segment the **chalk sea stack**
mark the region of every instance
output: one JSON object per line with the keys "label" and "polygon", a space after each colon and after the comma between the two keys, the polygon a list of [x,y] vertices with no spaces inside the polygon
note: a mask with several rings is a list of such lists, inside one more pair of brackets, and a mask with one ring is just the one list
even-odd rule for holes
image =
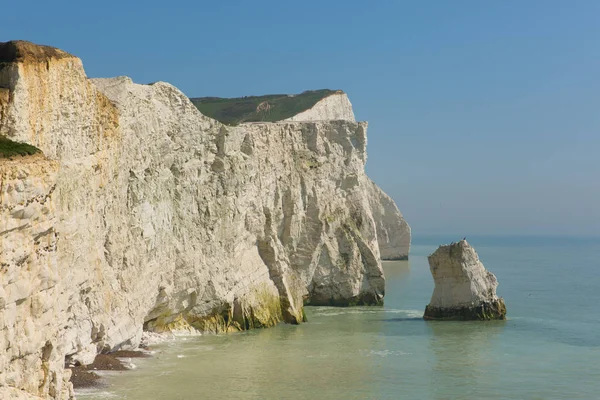
{"label": "chalk sea stack", "polygon": [[486,270],[479,258],[474,248],[469,245],[465,239],[458,242],[440,246],[428,259],[435,286],[429,305],[425,308],[424,319],[431,320],[506,320],[506,307],[503,300],[496,295],[496,290],[498,282],[494,274]]}

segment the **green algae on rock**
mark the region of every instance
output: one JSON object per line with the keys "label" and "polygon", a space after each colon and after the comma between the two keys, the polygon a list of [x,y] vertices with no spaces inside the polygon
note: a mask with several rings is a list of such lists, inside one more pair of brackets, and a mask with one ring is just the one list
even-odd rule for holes
{"label": "green algae on rock", "polygon": [[272,327],[276,325],[283,320],[281,301],[278,294],[271,291],[267,285],[262,284],[253,289],[250,294],[239,300],[234,302],[234,307],[232,315],[234,321],[243,330]]}
{"label": "green algae on rock", "polygon": [[457,321],[480,320],[506,320],[506,307],[503,299],[499,298],[497,301],[491,302],[486,302],[474,307],[447,308],[433,307],[429,305],[425,308],[424,319],[429,320],[452,320]]}
{"label": "green algae on rock", "polygon": [[[272,327],[285,320],[282,311],[282,306],[285,302],[279,296],[275,288],[262,283],[249,290],[247,294],[238,299],[234,300],[233,305],[227,303],[215,308],[208,315],[200,316],[188,311],[173,315],[171,311],[167,311],[145,323],[144,330],[160,333],[169,332],[173,333],[184,332],[206,332],[215,334]],[[299,323],[305,321],[305,315],[302,308],[293,321],[285,321],[291,323]]]}

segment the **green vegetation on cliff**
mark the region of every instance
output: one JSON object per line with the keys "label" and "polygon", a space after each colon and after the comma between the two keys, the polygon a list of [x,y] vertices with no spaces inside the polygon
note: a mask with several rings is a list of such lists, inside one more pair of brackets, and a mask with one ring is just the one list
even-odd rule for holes
{"label": "green vegetation on cliff", "polygon": [[41,151],[38,148],[24,143],[20,143],[12,141],[4,137],[0,136],[0,158],[5,158],[19,155],[21,156],[32,155]]}
{"label": "green vegetation on cliff", "polygon": [[278,94],[259,96],[251,96],[236,98],[203,97],[190,99],[200,112],[207,116],[229,125],[234,125],[246,122],[271,122],[283,120],[292,117],[297,114],[313,107],[317,102],[330,95],[342,92],[335,90],[324,89],[320,90],[306,91],[300,94],[294,95]]}

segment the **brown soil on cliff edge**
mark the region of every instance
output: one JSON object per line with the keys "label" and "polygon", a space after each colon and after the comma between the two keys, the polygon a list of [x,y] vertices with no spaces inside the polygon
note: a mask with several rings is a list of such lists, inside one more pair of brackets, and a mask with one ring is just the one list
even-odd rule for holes
{"label": "brown soil on cliff edge", "polygon": [[0,63],[25,62],[31,61],[36,62],[41,62],[46,61],[49,59],[60,59],[74,56],[57,48],[49,46],[39,45],[26,41],[16,40],[17,41],[0,42]]}
{"label": "brown soil on cliff edge", "polygon": [[73,372],[70,379],[75,389],[93,387],[101,385],[100,380],[100,376],[93,371],[125,371],[130,370],[117,358],[140,358],[151,357],[148,354],[140,351],[129,351],[121,350],[108,354],[101,354],[97,355],[93,363],[86,366],[82,366],[68,367]]}

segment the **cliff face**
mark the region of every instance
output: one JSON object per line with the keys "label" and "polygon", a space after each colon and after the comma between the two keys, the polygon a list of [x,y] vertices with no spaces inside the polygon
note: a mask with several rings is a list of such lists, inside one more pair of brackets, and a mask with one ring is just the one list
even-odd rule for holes
{"label": "cliff face", "polygon": [[90,363],[98,352],[137,347],[143,328],[153,331],[225,331],[271,326],[281,321],[301,323],[303,303],[341,305],[381,303],[384,292],[379,240],[383,254],[407,254],[410,231],[392,201],[365,176],[366,123],[343,121],[253,123],[230,128],[202,115],[180,91],[168,84],[136,85],[128,77],[87,80],[79,59],[55,49],[15,42],[0,46],[0,135],[40,147],[45,155],[0,160],[0,397],[15,393],[67,399],[72,394],[64,361]]}
{"label": "cliff face", "polygon": [[59,240],[56,215],[55,194],[58,163],[47,160],[41,155],[0,161],[0,380],[0,398],[26,398],[24,391],[30,394],[47,394],[51,397],[68,398],[71,392],[67,374],[63,374],[64,354],[60,355],[64,341],[60,336],[64,333],[63,326],[68,320],[69,294],[64,292],[71,271],[59,265],[56,251]]}

